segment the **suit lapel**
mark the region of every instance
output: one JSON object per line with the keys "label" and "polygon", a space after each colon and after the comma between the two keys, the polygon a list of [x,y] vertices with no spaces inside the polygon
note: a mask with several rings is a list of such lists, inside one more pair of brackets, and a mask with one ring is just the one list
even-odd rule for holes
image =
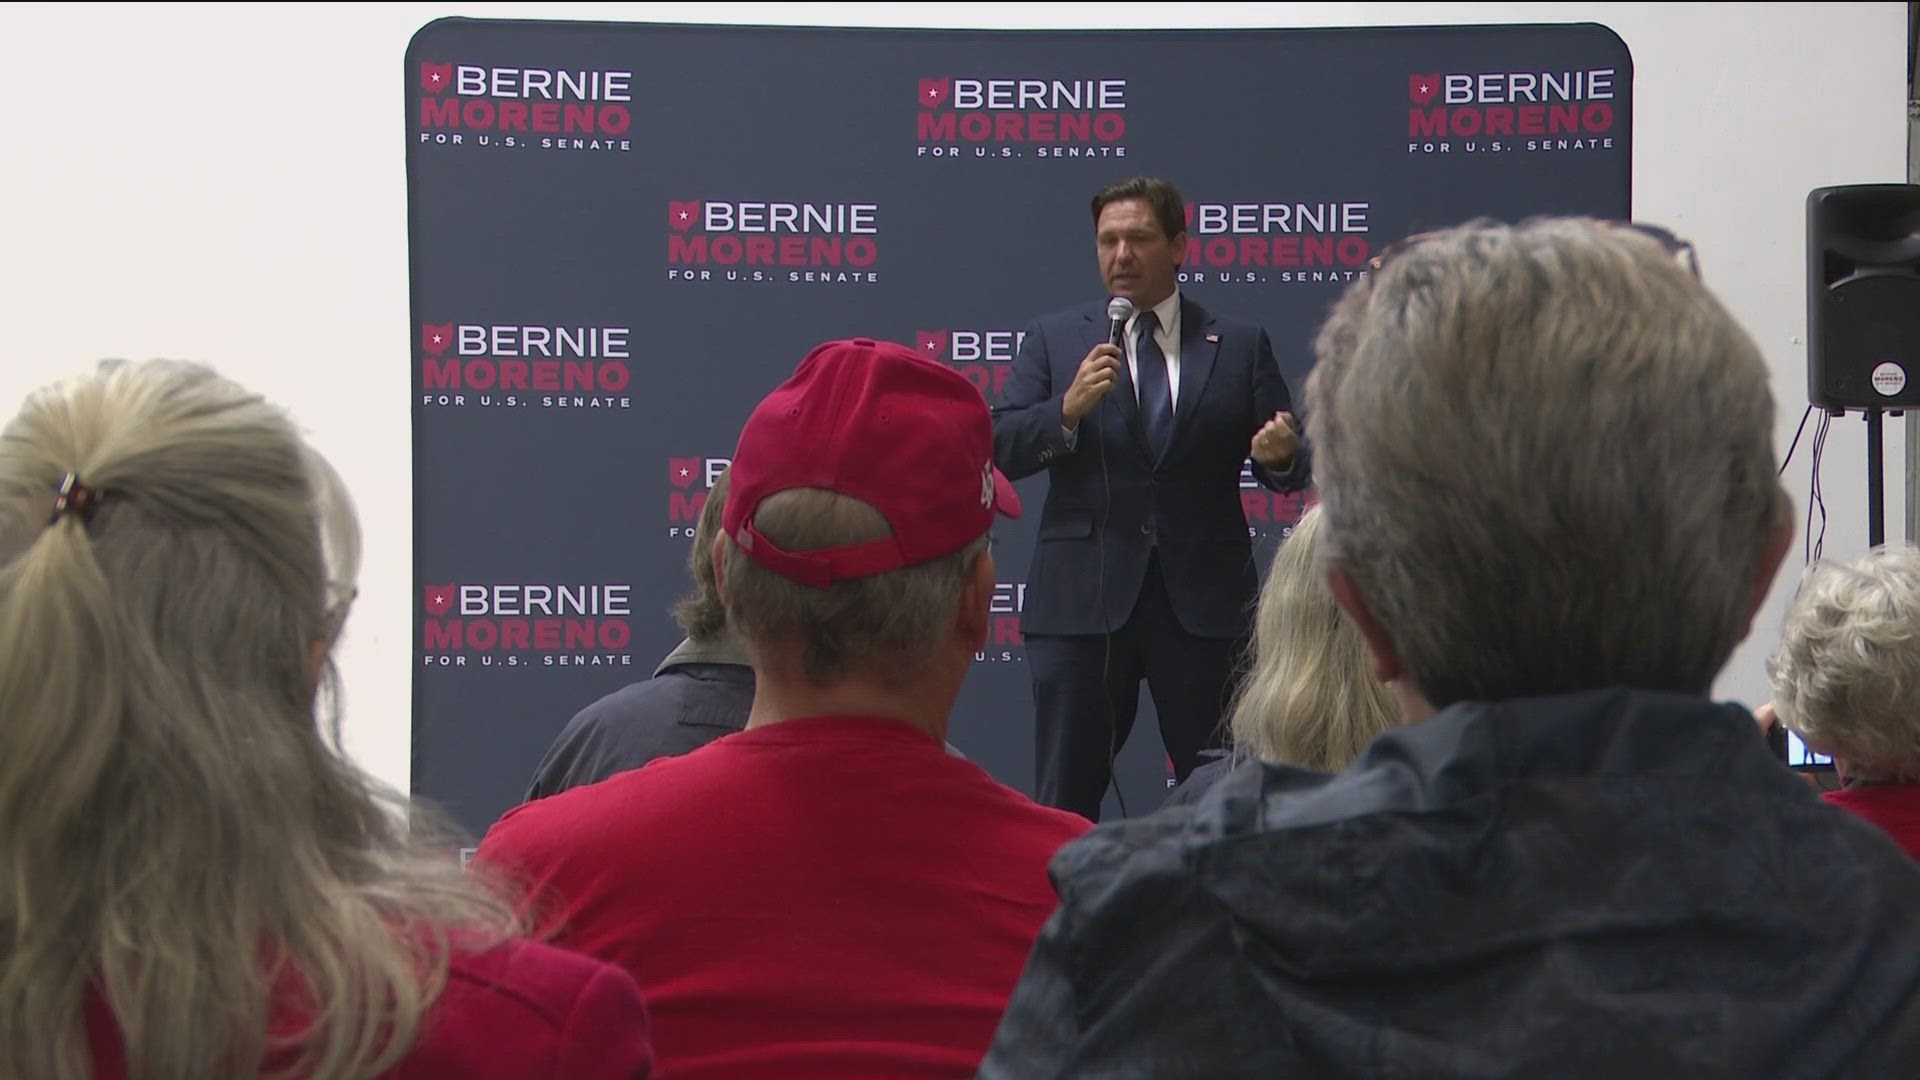
{"label": "suit lapel", "polygon": [[1174,427],[1166,451],[1170,455],[1196,410],[1213,370],[1219,346],[1218,334],[1214,332],[1211,317],[1198,304],[1183,296],[1181,301],[1180,390],[1175,406]]}
{"label": "suit lapel", "polygon": [[[1123,350],[1116,384],[1106,397],[1116,405],[1121,418],[1125,434],[1144,457],[1146,453],[1146,442],[1137,402],[1137,392],[1132,381]],[[1109,324],[1103,311],[1088,313],[1083,355],[1099,344],[1106,342]]]}

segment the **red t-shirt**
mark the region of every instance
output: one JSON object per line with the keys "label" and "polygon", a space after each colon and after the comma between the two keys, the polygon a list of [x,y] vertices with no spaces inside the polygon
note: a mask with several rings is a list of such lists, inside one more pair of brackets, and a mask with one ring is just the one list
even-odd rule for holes
{"label": "red t-shirt", "polygon": [[1920,859],[1920,784],[1871,784],[1838,789],[1824,793],[1825,800],[1859,815],[1879,826],[1916,859]]}
{"label": "red t-shirt", "polygon": [[[450,963],[446,985],[424,1020],[419,1038],[404,1060],[383,1075],[388,1080],[522,1080],[545,1077],[591,1080],[647,1080],[651,1066],[647,1019],[637,987],[624,970],[546,945],[513,940],[479,954],[458,955]],[[102,998],[91,996],[86,1004],[86,1020],[97,1080],[123,1080],[128,1075],[124,1049],[111,1013]]]}
{"label": "red t-shirt", "polygon": [[489,831],[477,858],[524,877],[562,944],[626,967],[639,981],[647,1001],[660,1075],[678,1080],[904,1080],[974,1076],[1041,924],[1057,904],[1044,868],[1056,849],[1091,826],[1077,815],[1039,806],[909,725],[887,720],[832,717],[781,722],[727,736],[701,749],[515,809]]}

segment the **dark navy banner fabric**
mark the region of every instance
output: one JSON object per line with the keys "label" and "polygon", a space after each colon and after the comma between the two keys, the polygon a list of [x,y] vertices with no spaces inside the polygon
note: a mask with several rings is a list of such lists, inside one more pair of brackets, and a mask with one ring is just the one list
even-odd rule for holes
{"label": "dark navy banner fabric", "polygon": [[[413,788],[477,834],[520,798],[545,747],[579,707],[650,672],[681,636],[667,609],[689,586],[684,568],[693,521],[749,410],[819,340],[857,335],[896,339],[957,368],[991,400],[1007,376],[1022,329],[1034,316],[1101,296],[1087,200],[1103,184],[1142,173],[1172,179],[1187,200],[1190,243],[1181,290],[1213,310],[1263,324],[1298,400],[1317,323],[1370,256],[1405,234],[1485,215],[1510,220],[1549,212],[1628,217],[1633,70],[1624,43],[1600,25],[1181,32],[1016,32],[802,29],[444,20],[422,29],[408,51],[405,81],[411,272],[416,584]],[[1018,625],[1033,517],[1001,526],[995,630],[959,701],[950,741],[1005,782],[1031,791],[1034,721]],[[1127,812],[1149,811],[1163,799],[1169,769],[1146,714],[1117,766]],[[1272,495],[1246,478],[1243,499],[1260,567],[1301,510],[1301,497]],[[1044,474],[1020,484],[1029,508],[1044,499]]]}

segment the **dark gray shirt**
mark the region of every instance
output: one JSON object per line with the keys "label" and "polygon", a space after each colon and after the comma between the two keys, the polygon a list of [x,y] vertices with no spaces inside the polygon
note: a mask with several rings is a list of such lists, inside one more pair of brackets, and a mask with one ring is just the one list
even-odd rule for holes
{"label": "dark gray shirt", "polygon": [[526,797],[530,801],[603,780],[619,772],[640,767],[656,759],[684,754],[744,727],[754,698],[755,677],[745,651],[730,637],[711,642],[684,641],[663,660],[650,679],[628,685],[585,707],[569,721],[541,762]]}

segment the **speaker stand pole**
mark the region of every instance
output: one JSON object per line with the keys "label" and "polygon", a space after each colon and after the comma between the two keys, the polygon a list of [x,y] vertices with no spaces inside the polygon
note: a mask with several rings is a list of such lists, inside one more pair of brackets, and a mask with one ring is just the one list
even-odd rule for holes
{"label": "speaker stand pole", "polygon": [[1865,412],[1867,427],[1867,452],[1868,538],[1870,547],[1876,547],[1884,543],[1884,509],[1882,408],[1870,406]]}

